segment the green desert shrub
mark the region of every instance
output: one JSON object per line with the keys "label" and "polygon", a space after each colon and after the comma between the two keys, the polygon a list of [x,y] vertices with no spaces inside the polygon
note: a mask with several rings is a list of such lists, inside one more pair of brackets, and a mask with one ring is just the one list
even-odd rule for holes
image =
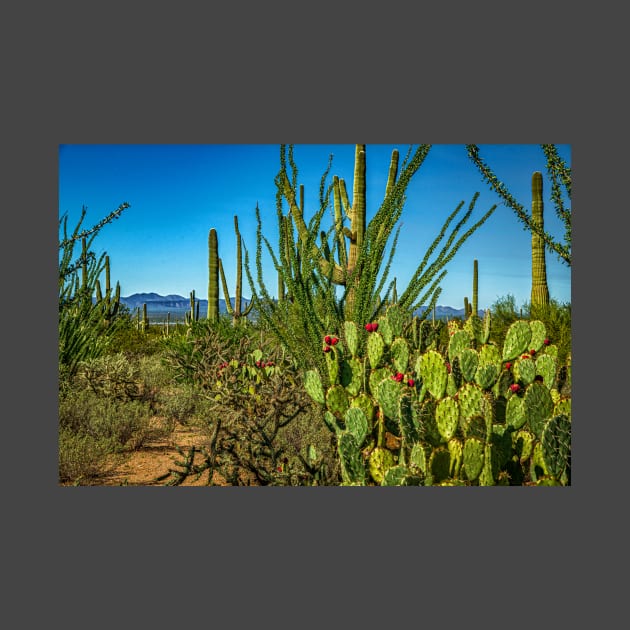
{"label": "green desert shrub", "polygon": [[80,484],[86,483],[107,473],[113,466],[112,456],[116,450],[115,440],[101,437],[96,437],[88,433],[77,433],[71,427],[63,426],[59,430],[58,449],[58,468],[59,482],[63,484],[70,483]]}
{"label": "green desert shrub", "polygon": [[122,400],[100,395],[90,390],[70,390],[60,399],[59,410],[59,424],[60,430],[66,429],[78,434],[85,434],[97,438],[111,439],[116,448],[120,450],[133,439],[133,444],[138,446],[149,432],[149,421],[152,414],[148,403],[140,400]]}

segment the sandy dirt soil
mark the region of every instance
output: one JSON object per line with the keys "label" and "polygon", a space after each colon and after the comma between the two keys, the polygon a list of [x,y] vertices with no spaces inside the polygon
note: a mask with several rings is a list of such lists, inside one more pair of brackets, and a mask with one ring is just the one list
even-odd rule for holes
{"label": "sandy dirt soil", "polygon": [[[118,486],[165,486],[171,477],[157,482],[157,478],[167,473],[172,469],[178,471],[183,469],[175,463],[184,459],[177,449],[178,445],[186,455],[192,445],[198,448],[208,445],[209,439],[208,434],[198,427],[177,424],[173,432],[169,436],[159,432],[161,418],[154,418],[152,422],[157,429],[156,436],[146,441],[136,450],[125,456],[121,462],[116,462],[114,469],[100,479],[97,485]],[[208,486],[208,472],[204,472],[198,480],[194,474],[188,478],[179,485],[186,486]],[[225,485],[222,479],[215,473],[212,484],[219,485]],[[201,463],[203,456],[199,453],[195,453],[194,463]]]}

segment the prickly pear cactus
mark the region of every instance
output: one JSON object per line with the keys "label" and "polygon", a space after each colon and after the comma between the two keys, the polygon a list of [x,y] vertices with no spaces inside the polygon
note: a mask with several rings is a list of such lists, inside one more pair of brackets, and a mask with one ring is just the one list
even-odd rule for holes
{"label": "prickly pear cactus", "polygon": [[455,357],[459,356],[464,349],[469,348],[471,344],[472,336],[469,332],[465,330],[458,330],[451,335],[449,340],[448,353],[449,361],[452,363]]}
{"label": "prickly pear cactus", "polygon": [[349,401],[345,389],[340,385],[333,385],[327,390],[326,397],[326,405],[329,411],[331,411],[336,417],[341,418],[344,416],[349,406]]}
{"label": "prickly pear cactus", "polygon": [[444,359],[440,353],[434,350],[429,350],[418,358],[416,367],[416,371],[421,375],[423,383],[429,392],[434,398],[439,399],[443,397],[445,392],[448,378],[448,374]]}
{"label": "prickly pear cactus", "polygon": [[475,382],[483,389],[490,389],[497,379],[499,375],[498,370],[495,364],[489,363],[479,365],[475,374]]}
{"label": "prickly pear cactus", "polygon": [[389,346],[393,342],[394,334],[390,322],[387,316],[385,315],[379,318],[378,322],[379,326],[378,330],[382,337],[385,344]]}
{"label": "prickly pear cactus", "polygon": [[465,322],[463,330],[466,331],[472,340],[479,344],[483,343],[484,330],[484,326],[482,320],[477,314],[473,313]]}
{"label": "prickly pear cactus", "polygon": [[385,348],[385,343],[383,335],[379,332],[373,332],[368,336],[367,349],[368,359],[372,369],[376,369],[379,365],[383,356]]}
{"label": "prickly pear cactus", "polygon": [[535,360],[535,368],[536,374],[543,377],[543,382],[550,390],[554,387],[556,378],[557,366],[556,360],[554,357],[547,354],[542,354]]}
{"label": "prickly pear cactus", "polygon": [[508,328],[504,342],[502,358],[503,361],[509,361],[522,354],[529,349],[532,333],[529,323],[525,321],[520,320],[515,322]]}
{"label": "prickly pear cactus", "polygon": [[381,447],[377,447],[370,453],[369,460],[369,469],[371,477],[378,483],[382,483],[386,472],[395,465],[393,454],[388,449]]}
{"label": "prickly pear cactus", "polygon": [[529,346],[530,351],[532,349],[538,352],[542,349],[544,345],[544,341],[546,337],[546,328],[543,322],[538,320],[533,320],[529,322],[529,325],[532,333]]}
{"label": "prickly pear cactus", "polygon": [[370,428],[366,415],[359,407],[352,407],[347,409],[344,416],[346,429],[354,438],[357,445],[360,447],[366,438]]}
{"label": "prickly pear cactus", "polygon": [[365,468],[361,456],[360,450],[353,435],[347,432],[339,434],[338,443],[338,450],[340,458],[342,478],[345,485],[365,485]]}
{"label": "prickly pear cactus", "polygon": [[524,385],[528,385],[533,382],[536,375],[536,365],[529,355],[523,355],[523,358],[515,360],[513,368],[514,376],[517,381],[521,381]]}
{"label": "prickly pear cactus", "polygon": [[310,370],[305,373],[304,382],[305,390],[314,401],[322,405],[326,403],[324,391],[320,376],[319,375],[316,370]]}
{"label": "prickly pear cactus", "polygon": [[339,377],[340,384],[344,387],[350,396],[357,396],[360,392],[363,386],[364,372],[363,364],[357,357],[342,361],[340,368]]}
{"label": "prickly pear cactus", "polygon": [[546,423],[542,433],[542,456],[546,467],[549,473],[556,479],[560,479],[568,465],[571,447],[571,423],[569,419],[566,415],[559,415],[552,418]]}
{"label": "prickly pear cactus", "polygon": [[460,368],[464,379],[468,382],[473,381],[479,364],[479,356],[476,350],[469,348],[465,348],[461,353],[459,357]]}
{"label": "prickly pear cactus", "polygon": [[553,408],[553,402],[549,390],[541,383],[535,382],[528,386],[523,398],[523,412],[533,433],[540,439],[543,431],[545,421],[550,418]]}
{"label": "prickly pear cactus", "polygon": [[356,357],[357,355],[359,343],[359,335],[358,331],[357,326],[355,322],[349,321],[345,321],[344,326],[345,339],[349,350],[352,357]]}
{"label": "prickly pear cactus", "polygon": [[390,355],[397,371],[403,373],[407,371],[410,352],[408,344],[404,338],[398,337],[392,343],[390,349]]}
{"label": "prickly pear cactus", "polygon": [[471,481],[475,481],[479,476],[483,468],[484,458],[484,443],[479,438],[472,437],[465,440],[463,448],[463,468],[466,478]]}
{"label": "prickly pear cactus", "polygon": [[505,413],[506,419],[506,423],[515,430],[520,429],[524,425],[527,420],[523,407],[523,399],[516,394],[512,394],[507,401]]}
{"label": "prickly pear cactus", "polygon": [[439,483],[449,478],[451,466],[451,455],[447,447],[437,447],[430,455],[428,468],[434,484]]}
{"label": "prickly pear cactus", "polygon": [[407,316],[406,312],[397,304],[393,304],[387,309],[386,316],[388,322],[390,326],[393,338],[402,336],[405,323]]}
{"label": "prickly pear cactus", "polygon": [[376,396],[379,405],[387,417],[394,419],[398,417],[399,407],[399,401],[403,388],[402,384],[391,379],[392,378],[387,378],[377,385]]}
{"label": "prickly pear cactus", "polygon": [[440,400],[437,405],[436,410],[436,423],[441,436],[446,441],[452,438],[459,424],[459,404],[454,398],[448,397]]}

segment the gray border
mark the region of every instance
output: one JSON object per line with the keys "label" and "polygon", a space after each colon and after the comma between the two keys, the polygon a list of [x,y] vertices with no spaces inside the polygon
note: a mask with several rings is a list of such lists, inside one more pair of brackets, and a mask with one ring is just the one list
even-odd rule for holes
{"label": "gray border", "polygon": [[[189,7],[151,3],[139,10],[82,12],[83,24],[59,18],[59,5],[38,9],[38,20],[13,14],[4,27],[28,26],[29,40],[18,27],[10,45],[24,53],[13,72],[6,118],[9,136],[3,170],[9,190],[8,293],[17,310],[2,329],[27,332],[5,335],[12,352],[7,386],[10,393],[8,485],[12,492],[8,530],[24,541],[16,545],[14,592],[30,598],[22,620],[48,606],[47,617],[67,619],[66,627],[84,627],[88,618],[108,626],[120,620],[118,606],[128,604],[134,612],[126,619],[165,627],[193,617],[216,622],[218,614],[255,620],[262,612],[278,622],[297,614],[296,628],[332,620],[328,603],[341,606],[343,619],[391,622],[412,611],[423,620],[468,620],[477,612],[486,627],[523,614],[530,620],[548,606],[558,621],[586,620],[594,598],[585,603],[578,590],[595,577],[584,570],[598,556],[590,543],[599,523],[587,520],[590,506],[603,500],[610,474],[595,474],[598,451],[592,423],[600,422],[601,398],[579,392],[610,392],[603,370],[586,376],[585,357],[596,353],[578,288],[600,286],[591,247],[605,256],[602,213],[619,205],[601,202],[608,189],[593,196],[594,181],[607,181],[611,165],[593,154],[614,111],[612,102],[596,128],[586,123],[581,92],[587,60],[561,35],[576,27],[564,12],[520,15],[518,22],[477,30],[469,21],[479,10],[452,10],[438,29],[425,12],[417,16],[392,13],[413,3],[388,3],[388,12],[362,10],[367,26],[345,30],[343,16],[351,8],[322,3],[306,17],[288,15],[280,26],[268,18],[269,4],[291,11],[293,4],[280,2],[216,9],[194,19]],[[58,143],[356,142],[571,142],[578,174],[577,269],[573,285],[577,402],[574,413],[574,486],[568,489],[495,489],[487,491],[379,491],[267,489],[183,490],[56,487],[56,212]],[[73,18],[82,4],[67,2]],[[552,36],[555,55],[543,48]],[[235,607],[230,615],[218,602]],[[274,607],[270,595],[283,598]]]}

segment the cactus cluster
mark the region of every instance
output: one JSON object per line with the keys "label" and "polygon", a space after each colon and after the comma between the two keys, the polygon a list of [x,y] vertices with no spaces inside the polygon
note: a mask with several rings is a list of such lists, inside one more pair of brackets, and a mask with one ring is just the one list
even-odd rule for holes
{"label": "cactus cluster", "polygon": [[562,396],[557,387],[556,353],[541,321],[516,321],[509,329],[501,349],[489,340],[490,314],[488,310],[483,320],[473,313],[462,326],[460,321],[449,322],[450,341],[445,353],[417,342],[422,325],[407,322],[394,304],[377,321],[361,326],[346,320],[343,330],[326,337],[336,342],[324,344],[330,386],[326,388],[316,369],[305,372],[304,385],[311,398],[324,407],[325,423],[336,435],[343,485],[516,485],[527,483],[543,485],[569,485],[571,420],[570,399]]}

